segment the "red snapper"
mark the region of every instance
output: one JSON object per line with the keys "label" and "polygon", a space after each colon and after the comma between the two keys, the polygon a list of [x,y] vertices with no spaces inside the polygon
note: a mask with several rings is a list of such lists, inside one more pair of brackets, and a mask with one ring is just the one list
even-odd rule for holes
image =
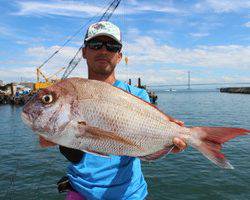
{"label": "red snapper", "polygon": [[90,80],[81,78],[70,78],[61,81],[39,92],[23,107],[22,118],[34,131],[47,140],[57,144],[95,154],[105,156],[109,154],[118,155],[124,155],[141,158],[143,160],[154,160],[168,154],[173,148],[173,138],[178,137],[183,138],[187,144],[197,149],[207,158],[217,165],[223,168],[234,168],[220,151],[223,143],[239,135],[246,135],[250,130],[239,128],[215,127],[187,127],[181,126],[172,118],[168,116],[150,104],[126,92],[107,83],[94,80]]}

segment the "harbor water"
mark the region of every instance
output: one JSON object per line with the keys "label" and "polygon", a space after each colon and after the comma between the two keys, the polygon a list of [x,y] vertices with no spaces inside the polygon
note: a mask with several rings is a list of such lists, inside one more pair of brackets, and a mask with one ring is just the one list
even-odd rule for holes
{"label": "harbor water", "polygon": [[[143,161],[143,171],[148,185],[149,195],[149,199],[156,200],[169,200],[173,199],[190,200],[246,200],[250,199],[250,136],[243,136],[232,140],[224,145],[223,152],[227,157],[236,169],[230,170],[220,169],[204,157],[196,150],[190,147],[178,154],[171,154],[155,162],[147,163]],[[39,147],[37,136],[27,127],[23,124],[20,115],[22,107],[5,105],[0,107],[0,189],[1,187],[0,199],[27,200],[32,199],[51,200],[64,199],[66,195],[57,193],[56,182],[66,173],[68,161],[59,153],[58,147],[48,148],[43,148]],[[177,92],[158,92],[158,106],[160,110],[172,116],[185,122],[186,126],[221,126],[240,127],[250,129],[250,95],[213,92],[175,91]]]}

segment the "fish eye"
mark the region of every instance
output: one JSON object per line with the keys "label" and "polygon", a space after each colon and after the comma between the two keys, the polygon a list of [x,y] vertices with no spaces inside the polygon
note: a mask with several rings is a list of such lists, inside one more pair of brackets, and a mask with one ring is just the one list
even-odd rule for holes
{"label": "fish eye", "polygon": [[42,98],[42,102],[45,104],[48,104],[52,102],[53,100],[53,98],[51,94],[46,94],[48,95],[44,95]]}

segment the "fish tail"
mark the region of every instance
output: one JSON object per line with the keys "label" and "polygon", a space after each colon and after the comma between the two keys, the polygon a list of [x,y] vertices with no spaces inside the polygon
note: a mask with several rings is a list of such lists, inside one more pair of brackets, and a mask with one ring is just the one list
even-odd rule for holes
{"label": "fish tail", "polygon": [[215,127],[214,127],[194,127],[190,129],[193,133],[192,140],[193,138],[192,146],[193,146],[201,152],[204,156],[217,165],[223,168],[229,169],[233,169],[233,167],[227,160],[224,155],[220,151],[222,147],[222,144],[238,136],[245,135],[250,132],[250,130],[238,128]]}

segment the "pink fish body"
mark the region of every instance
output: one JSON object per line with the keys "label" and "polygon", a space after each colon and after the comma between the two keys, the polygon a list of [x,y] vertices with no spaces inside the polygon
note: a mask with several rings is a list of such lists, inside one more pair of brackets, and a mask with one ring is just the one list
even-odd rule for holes
{"label": "pink fish body", "polygon": [[41,91],[26,104],[23,110],[22,117],[25,122],[37,133],[47,140],[57,144],[91,153],[105,156],[110,154],[117,155],[125,155],[134,157],[138,157],[144,160],[154,160],[163,156],[173,149],[173,137],[180,137],[184,139],[187,144],[197,149],[210,160],[219,166],[225,168],[233,168],[220,151],[221,144],[239,135],[245,135],[250,131],[245,129],[237,128],[213,127],[194,127],[188,128],[175,123],[172,118],[166,115],[150,104],[124,91],[109,84],[98,81],[79,78],[69,78],[53,85]]}

